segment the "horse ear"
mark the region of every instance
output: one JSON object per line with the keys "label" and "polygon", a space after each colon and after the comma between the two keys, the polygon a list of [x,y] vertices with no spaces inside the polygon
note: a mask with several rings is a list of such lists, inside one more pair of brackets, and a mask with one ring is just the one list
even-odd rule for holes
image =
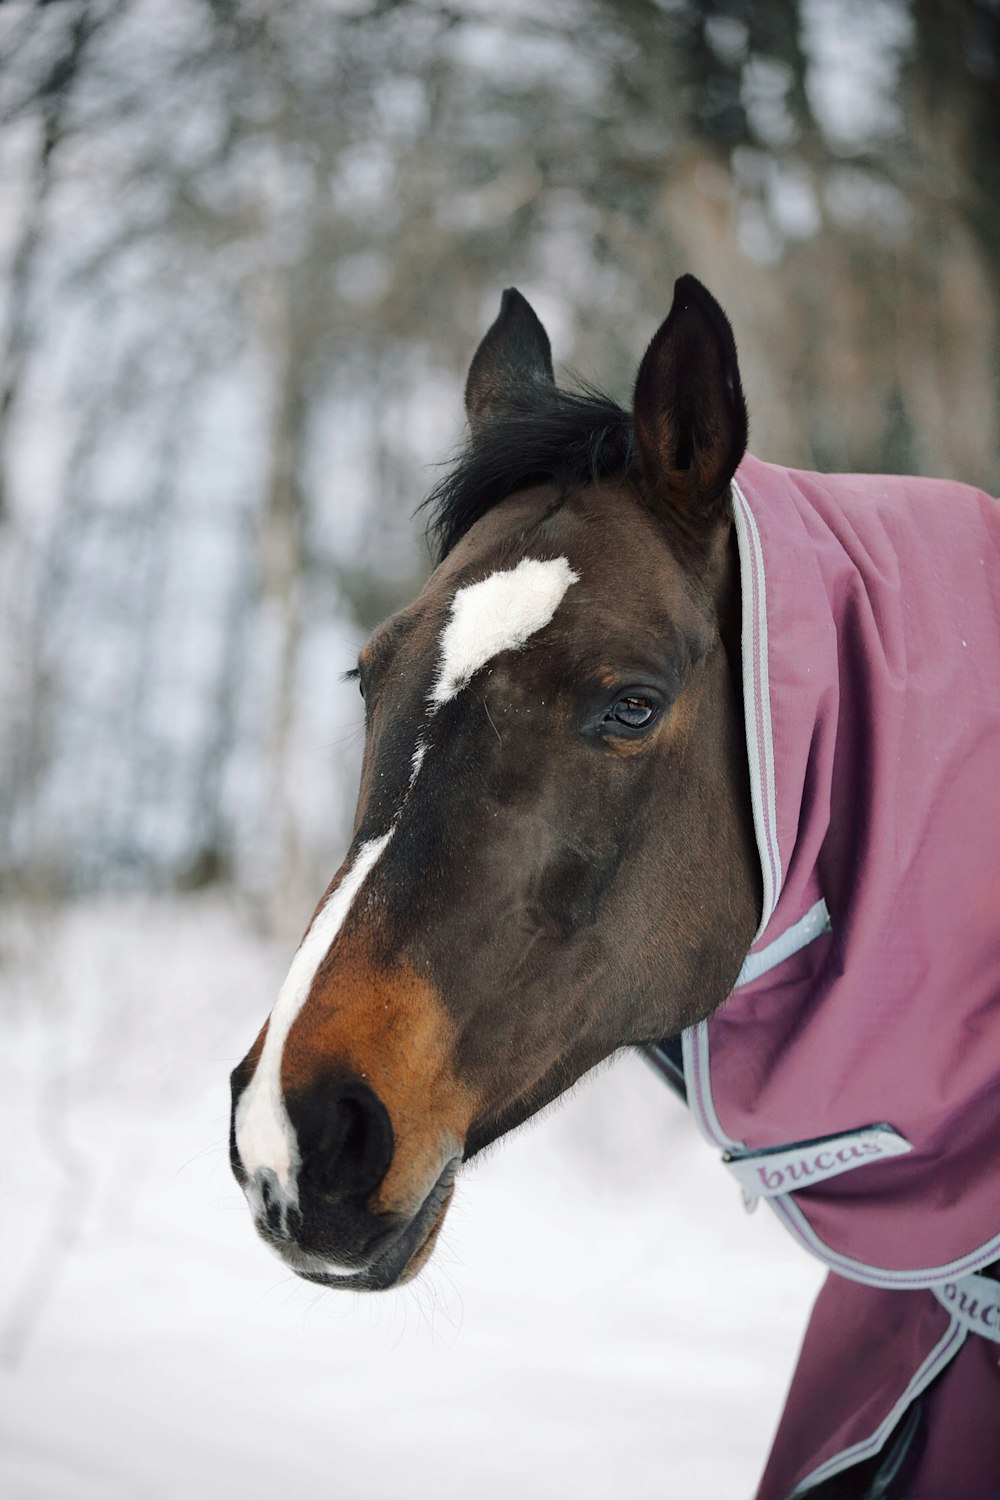
{"label": "horse ear", "polygon": [[554,387],[554,376],[550,344],[544,328],[528,302],[515,288],[509,288],[503,293],[499,315],[482,340],[472,360],[466,384],[465,399],[468,418],[474,433],[509,411],[522,410],[532,405],[532,389],[540,383]]}
{"label": "horse ear", "polygon": [[676,280],[672,309],[646,351],[637,375],[634,398],[635,434],[643,477],[652,494],[690,521],[711,520],[718,516],[731,479],[746,450],[748,426],[732,328],[721,308],[704,286],[689,274]]}

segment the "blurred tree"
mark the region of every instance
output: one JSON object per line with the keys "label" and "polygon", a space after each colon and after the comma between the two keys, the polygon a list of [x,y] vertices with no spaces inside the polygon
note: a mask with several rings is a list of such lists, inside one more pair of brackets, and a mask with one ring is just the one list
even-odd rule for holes
{"label": "blurred tree", "polygon": [[463,367],[505,284],[519,282],[551,325],[557,352],[623,393],[680,270],[695,270],[729,308],[742,350],[757,453],[804,466],[944,472],[991,487],[1000,427],[997,138],[1000,7],[991,0],[558,0],[540,10],[526,0],[286,0],[68,0],[0,9],[0,180],[7,198],[5,370],[0,386],[0,609],[6,645],[0,659],[0,878],[20,888],[191,885],[226,877],[299,915],[336,861],[352,797],[356,747],[341,744],[346,722],[361,720],[338,675],[371,625],[417,585],[426,566],[411,513],[430,480],[424,467],[459,437]]}

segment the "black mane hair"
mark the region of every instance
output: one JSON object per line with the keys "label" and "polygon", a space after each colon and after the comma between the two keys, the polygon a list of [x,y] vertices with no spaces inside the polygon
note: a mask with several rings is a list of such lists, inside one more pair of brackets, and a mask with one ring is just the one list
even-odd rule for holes
{"label": "black mane hair", "polygon": [[515,404],[477,430],[422,505],[430,511],[427,531],[435,563],[440,563],[473,525],[510,494],[538,483],[552,483],[564,492],[614,473],[629,474],[637,465],[632,416],[601,391],[587,387],[567,392],[539,382],[531,384],[530,404]]}

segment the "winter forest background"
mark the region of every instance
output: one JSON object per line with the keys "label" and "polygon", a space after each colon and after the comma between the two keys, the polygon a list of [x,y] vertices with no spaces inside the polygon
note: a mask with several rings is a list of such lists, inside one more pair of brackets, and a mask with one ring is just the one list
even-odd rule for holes
{"label": "winter forest background", "polygon": [[805,0],[775,4],[565,0],[550,4],[195,0],[4,5],[0,33],[6,373],[0,399],[3,474],[0,873],[5,889],[58,896],[102,889],[192,889],[223,879],[301,915],[337,863],[353,795],[355,695],[336,680],[374,624],[413,590],[428,566],[413,511],[461,430],[461,387],[470,354],[509,283],[536,300],[560,362],[626,396],[642,349],[668,308],[674,276],[693,269],[728,308],[741,350],[757,455],[801,466],[941,474],[995,487],[1000,415],[1000,87],[997,75],[998,7],[984,0]]}
{"label": "winter forest background", "polygon": [[[672,1447],[677,1500],[750,1492],[817,1273],[739,1211],[698,1143],[637,1062],[605,1076],[470,1182],[462,1267],[448,1273],[469,1300],[455,1363],[434,1343],[434,1291],[403,1305],[432,1328],[429,1348],[398,1333],[401,1314],[317,1301],[263,1260],[224,1169],[225,1075],[265,1017],[292,945],[341,857],[354,799],[362,720],[356,689],[339,680],[374,623],[412,594],[429,568],[416,507],[462,432],[461,390],[469,357],[508,284],[525,291],[549,327],[557,362],[627,399],[639,357],[687,269],[705,281],[728,310],[738,339],[757,455],[801,466],[952,475],[996,492],[1000,418],[1000,4],[995,0],[240,0],[10,0],[0,8],[0,1014],[4,1200],[21,1206],[0,1237],[6,1495],[221,1495],[238,1449],[240,1493],[271,1496],[292,1472],[303,1496],[663,1495],[662,1444]],[[377,1403],[393,1379],[412,1425],[393,1428],[382,1468],[367,1461]],[[467,1442],[430,1441],[432,1407],[465,1399]],[[333,1405],[350,1462],[331,1489],[325,1456]],[[728,1278],[726,1317],[691,1312],[714,1276]],[[566,1268],[582,1242],[635,1275]],[[522,1445],[494,1453],[497,1401]],[[330,1391],[330,1347],[349,1351],[351,1378]],[[281,1423],[266,1458],[256,1431],[278,1403]],[[558,1386],[566,1411],[539,1417]]]}

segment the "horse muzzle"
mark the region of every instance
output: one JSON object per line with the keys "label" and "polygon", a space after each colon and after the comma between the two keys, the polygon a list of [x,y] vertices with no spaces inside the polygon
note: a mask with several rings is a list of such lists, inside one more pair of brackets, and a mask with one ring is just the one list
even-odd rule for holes
{"label": "horse muzzle", "polygon": [[415,1216],[409,1222],[386,1229],[370,1248],[370,1258],[355,1270],[341,1269],[300,1259],[301,1251],[283,1256],[289,1266],[304,1279],[319,1285],[362,1291],[379,1291],[404,1284],[417,1275],[431,1254],[454,1191],[454,1180],[461,1158],[455,1157],[446,1165]]}
{"label": "horse muzzle", "polygon": [[285,1149],[266,1153],[258,1120],[268,1116],[247,1084],[247,1070],[242,1066],[234,1072],[230,1154],[233,1171],[244,1192],[258,1233],[292,1271],[315,1284],[378,1291],[404,1282],[417,1273],[429,1256],[451,1197],[461,1153],[450,1146],[443,1150],[444,1163],[413,1213],[379,1205],[379,1192],[396,1154],[394,1133],[388,1110],[371,1087],[357,1078],[329,1077],[280,1101]]}

